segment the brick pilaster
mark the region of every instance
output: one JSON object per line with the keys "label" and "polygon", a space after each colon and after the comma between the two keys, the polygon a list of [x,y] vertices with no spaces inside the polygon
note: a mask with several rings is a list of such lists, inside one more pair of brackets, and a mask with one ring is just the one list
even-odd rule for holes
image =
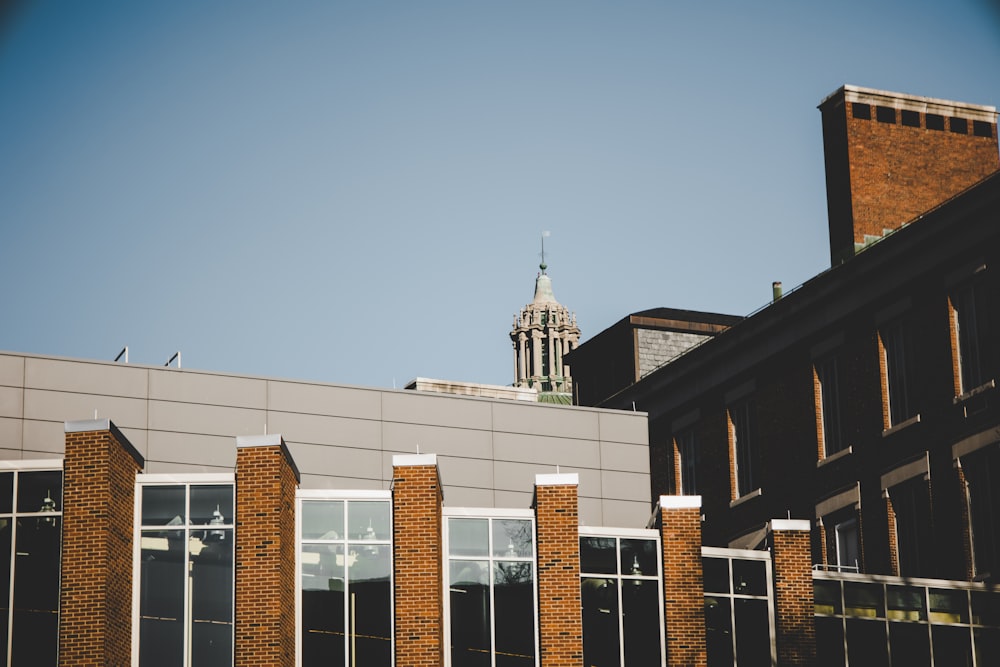
{"label": "brick pilaster", "polygon": [[301,478],[281,435],[237,437],[236,486],[235,574],[235,667],[292,667],[295,662],[295,561],[295,491]]}
{"label": "brick pilaster", "polygon": [[658,518],[662,549],[665,633],[667,640],[667,664],[671,667],[704,667],[707,663],[701,530],[701,496],[661,496],[658,505]]}
{"label": "brick pilaster", "polygon": [[59,664],[64,667],[126,667],[131,661],[135,476],[144,466],[144,459],[113,424],[107,419],[65,423],[62,555],[59,630]]}
{"label": "brick pilaster", "polygon": [[814,618],[814,598],[811,561],[811,528],[809,520],[775,520],[770,521],[769,527],[774,581],[776,640],[779,665],[813,665],[816,659],[816,644]]}
{"label": "brick pilaster", "polygon": [[393,457],[393,536],[395,665],[411,667],[439,667],[444,664],[442,553],[442,507],[443,494],[438,473],[436,455],[398,455]]}
{"label": "brick pilaster", "polygon": [[534,508],[536,516],[539,610],[540,667],[580,667],[583,663],[583,640],[581,606],[578,499],[578,474],[544,474],[536,476]]}

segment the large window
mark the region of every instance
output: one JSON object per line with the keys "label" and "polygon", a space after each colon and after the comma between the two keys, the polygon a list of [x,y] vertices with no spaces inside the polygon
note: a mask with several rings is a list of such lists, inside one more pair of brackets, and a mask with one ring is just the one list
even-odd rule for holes
{"label": "large window", "polygon": [[685,495],[698,495],[697,471],[698,467],[697,458],[697,442],[694,429],[689,429],[676,436],[676,453],[679,458],[680,486],[681,493]]}
{"label": "large window", "polygon": [[880,333],[884,353],[885,375],[886,385],[885,389],[889,410],[889,426],[895,426],[917,415],[917,398],[914,383],[916,379],[913,361],[913,347],[906,325],[900,320],[881,328]]}
{"label": "large window", "polygon": [[927,576],[932,570],[931,556],[933,535],[930,518],[931,514],[929,483],[921,475],[892,487],[888,492],[895,517],[897,551],[899,564],[899,572],[901,576]]}
{"label": "large window", "polygon": [[446,526],[449,633],[451,667],[530,667],[537,664],[537,621],[536,617],[534,521],[530,513],[493,515],[489,509],[463,515],[462,510],[449,510]]}
{"label": "large window", "polygon": [[645,667],[664,664],[662,611],[660,585],[660,545],[655,531],[637,531],[626,536],[619,531],[613,535],[597,529],[580,529],[581,589],[584,644],[584,664],[588,667]]}
{"label": "large window", "polygon": [[771,594],[771,562],[769,552],[714,548],[704,547],[702,551],[705,603],[706,640],[709,666],[765,667],[775,664],[774,628],[772,622],[774,612]]}
{"label": "large window", "polygon": [[370,667],[389,667],[392,663],[392,588],[391,503],[387,492],[361,492],[340,494],[335,499],[329,492],[299,491],[299,552],[300,612],[299,663],[302,667],[349,667],[356,665]]}
{"label": "large window", "polygon": [[962,457],[962,467],[967,483],[973,553],[974,572],[977,578],[1000,578],[1000,446],[995,444]]}
{"label": "large window", "polygon": [[981,281],[976,281],[960,288],[953,292],[951,300],[954,314],[954,325],[957,333],[959,373],[961,382],[960,393],[967,392],[980,387],[989,380],[985,356],[989,348],[984,344],[989,340],[985,325],[987,320],[987,310],[985,306],[985,289]]}
{"label": "large window", "polygon": [[219,667],[233,663],[234,569],[234,488],[232,475],[139,475],[137,498],[139,526],[137,579],[138,641],[135,650],[139,667]]}
{"label": "large window", "polygon": [[[5,622],[0,643],[7,665],[14,667],[47,667],[57,665],[60,556],[62,519],[62,471],[51,469],[62,464],[58,461],[6,463],[0,474],[0,604]],[[42,465],[50,469],[31,469]]]}
{"label": "large window", "polygon": [[729,405],[730,433],[735,469],[736,498],[743,496],[759,488],[758,467],[758,454],[754,440],[753,427],[753,402],[751,398],[746,398]]}
{"label": "large window", "polygon": [[819,429],[822,439],[823,456],[829,456],[843,450],[846,445],[842,430],[842,415],[840,366],[837,355],[830,355],[817,361],[815,366],[817,389],[820,399],[818,403],[820,410],[819,419],[821,428]]}

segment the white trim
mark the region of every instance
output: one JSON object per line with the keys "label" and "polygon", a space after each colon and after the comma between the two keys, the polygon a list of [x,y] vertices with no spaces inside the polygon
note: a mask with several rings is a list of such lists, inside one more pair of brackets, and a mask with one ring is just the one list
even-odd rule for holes
{"label": "white trim", "polygon": [[162,484],[166,483],[191,484],[235,483],[235,473],[136,473],[136,484]]}
{"label": "white trim", "polygon": [[106,431],[111,429],[111,423],[110,419],[90,419],[86,420],[77,420],[64,422],[65,433],[89,432],[96,431]]}
{"label": "white trim", "polygon": [[14,460],[0,461],[0,470],[6,471],[9,470],[13,471],[32,470],[63,470],[64,464],[63,459],[24,459],[22,460]]}
{"label": "white trim", "polygon": [[816,464],[817,468],[821,467],[827,464],[852,454],[853,452],[853,445],[848,445],[847,447],[818,460]]}
{"label": "white trim", "polygon": [[920,423],[921,419],[921,415],[918,412],[917,414],[905,420],[891,426],[883,430],[882,437],[886,437],[892,434],[915,424]]}
{"label": "white trim", "polygon": [[825,498],[815,505],[815,514],[817,519],[827,516],[844,508],[852,506],[857,510],[860,510],[861,506],[860,484],[856,481],[852,486],[840,492]]}
{"label": "white trim", "polygon": [[957,459],[975,452],[981,449],[995,444],[1000,441],[1000,427],[993,427],[966,438],[956,443],[951,447],[953,459]]}
{"label": "white trim", "polygon": [[282,434],[263,434],[261,435],[252,435],[236,436],[236,444],[237,448],[263,447],[274,446],[280,446],[283,442]]}
{"label": "white trim", "polygon": [[762,489],[759,487],[739,497],[734,500],[730,501],[729,505],[730,509],[735,507],[754,498],[758,497],[762,495]]}
{"label": "white trim", "polygon": [[576,473],[562,473],[558,474],[537,474],[535,477],[535,487],[544,486],[579,485],[579,475]]}
{"label": "white trim", "polygon": [[878,583],[894,585],[912,585],[933,588],[972,590],[995,590],[994,586],[985,582],[907,577],[898,577],[890,575],[881,575],[846,572],[836,572],[825,570],[813,570],[813,579],[840,581],[859,581],[869,583]]}
{"label": "white trim", "polygon": [[925,452],[919,458],[908,463],[899,466],[882,475],[880,479],[881,488],[883,492],[906,481],[921,476],[925,479],[930,479],[929,453]]}
{"label": "white trim", "polygon": [[385,500],[393,498],[391,492],[387,490],[363,489],[342,490],[332,489],[296,489],[296,498],[310,500],[362,500],[366,499],[375,500]]}
{"label": "white trim", "polygon": [[507,509],[465,507],[442,507],[442,517],[463,517],[486,518],[510,518],[514,519],[535,518],[534,510],[528,509],[513,508]]}
{"label": "white trim", "polygon": [[703,546],[701,548],[702,556],[722,558],[730,558],[771,561],[771,553],[767,551],[721,547]]}
{"label": "white trim", "polygon": [[424,466],[437,466],[437,454],[398,454],[392,456],[392,463],[393,467]]}
{"label": "white trim", "polygon": [[702,506],[702,495],[659,495],[658,506],[662,509],[700,509]]}
{"label": "white trim", "polygon": [[654,537],[659,538],[660,533],[657,529],[634,528],[617,528],[590,526],[578,526],[578,536],[585,537],[591,536],[596,537],[650,538]]}
{"label": "white trim", "polygon": [[773,519],[768,523],[770,531],[802,531],[806,532],[811,531],[811,521],[802,519]]}

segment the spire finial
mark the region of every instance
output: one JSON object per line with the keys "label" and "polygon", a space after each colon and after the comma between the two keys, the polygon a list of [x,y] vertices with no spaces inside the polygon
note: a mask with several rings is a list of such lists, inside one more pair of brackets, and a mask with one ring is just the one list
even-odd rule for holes
{"label": "spire finial", "polygon": [[543,274],[547,268],[545,261],[544,239],[550,235],[550,231],[543,231],[541,237],[541,262],[539,266]]}

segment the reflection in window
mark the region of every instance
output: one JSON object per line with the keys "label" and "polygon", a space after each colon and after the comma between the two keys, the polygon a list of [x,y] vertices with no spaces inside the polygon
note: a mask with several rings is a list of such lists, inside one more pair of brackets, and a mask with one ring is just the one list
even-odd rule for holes
{"label": "reflection in window", "polygon": [[388,667],[392,663],[391,510],[389,499],[304,499],[300,500],[300,535],[301,635],[300,654],[302,667],[337,665],[362,665],[374,667]]}
{"label": "reflection in window", "polygon": [[536,630],[534,521],[530,519],[483,517],[450,517],[447,522],[449,606],[450,620],[450,663],[452,667],[527,667],[536,665]]}
{"label": "reflection in window", "polygon": [[7,664],[13,667],[28,666],[53,666],[57,664],[59,585],[62,514],[62,470],[15,470],[0,473],[0,604],[5,622],[0,645]]}
{"label": "reflection in window", "polygon": [[139,637],[138,658],[140,667],[217,666],[233,664],[234,494],[232,483],[173,483],[163,484],[140,481],[140,559],[138,597],[139,617]]}
{"label": "reflection in window", "polygon": [[721,550],[702,557],[705,588],[705,614],[708,663],[710,667],[738,664],[742,667],[772,665],[774,657],[770,576],[770,560],[755,558],[729,557]]}
{"label": "reflection in window", "polygon": [[584,664],[590,667],[619,667],[661,665],[663,658],[663,644],[660,596],[659,540],[655,537],[639,538],[582,535],[580,539],[581,574],[581,591],[584,645]]}

